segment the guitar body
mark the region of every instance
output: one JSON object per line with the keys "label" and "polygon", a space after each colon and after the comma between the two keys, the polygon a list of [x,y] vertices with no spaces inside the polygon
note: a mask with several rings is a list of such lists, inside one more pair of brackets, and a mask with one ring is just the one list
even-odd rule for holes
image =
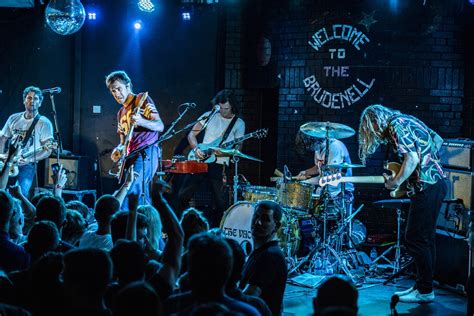
{"label": "guitar body", "polygon": [[[255,138],[260,139],[267,136],[268,129],[260,129],[248,134],[243,136],[227,142],[221,144],[222,140],[222,136],[216,139],[210,143],[204,144],[198,144],[198,145],[195,149],[190,151],[188,155],[188,160],[194,160],[203,162],[207,163],[211,163],[215,162],[217,158],[215,154],[214,155],[215,150],[214,148],[218,147],[224,149],[228,149],[246,140],[251,138]],[[196,148],[199,149],[205,153],[205,158],[203,159],[198,158],[195,153]]]}
{"label": "guitar body", "polygon": [[[9,171],[9,177],[15,177],[18,175],[19,171],[18,162],[19,158],[21,158],[26,159],[34,156],[45,150],[50,150],[57,149],[58,147],[58,143],[54,141],[53,141],[46,143],[38,148],[34,149],[31,150],[21,154],[19,153],[14,157],[12,159],[12,165]],[[8,155],[0,158],[1,162],[2,162],[1,167],[2,170],[4,166],[4,161],[8,160]],[[18,152],[20,151],[19,149]]]}

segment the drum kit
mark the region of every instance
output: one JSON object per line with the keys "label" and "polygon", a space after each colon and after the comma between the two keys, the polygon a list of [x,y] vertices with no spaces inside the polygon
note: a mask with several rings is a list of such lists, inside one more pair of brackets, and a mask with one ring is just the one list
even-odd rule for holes
{"label": "drum kit", "polygon": [[[248,252],[252,250],[251,222],[256,204],[262,200],[270,200],[278,202],[284,211],[281,227],[277,233],[280,245],[287,259],[290,273],[297,272],[307,272],[318,275],[323,275],[335,273],[344,273],[355,281],[351,271],[357,263],[356,253],[354,246],[364,241],[366,233],[364,225],[357,220],[353,220],[362,207],[352,212],[352,196],[345,196],[344,183],[341,184],[341,195],[333,196],[329,193],[326,186],[314,193],[319,184],[319,177],[302,180],[292,177],[286,165],[284,172],[275,169],[275,177],[270,179],[276,182],[276,187],[269,187],[238,184],[238,168],[236,162],[234,181],[234,203],[225,213],[221,223],[221,228],[226,236],[237,240]],[[300,132],[309,137],[326,141],[325,161],[329,160],[329,139],[341,139],[353,136],[356,132],[346,125],[328,122],[307,122],[300,127]],[[339,164],[322,164],[321,169],[322,173],[332,170],[346,171],[350,168],[359,168],[365,166],[343,162]],[[225,151],[235,160],[241,158],[261,161],[259,159],[246,155],[235,149]],[[242,192],[239,202],[238,190]]]}

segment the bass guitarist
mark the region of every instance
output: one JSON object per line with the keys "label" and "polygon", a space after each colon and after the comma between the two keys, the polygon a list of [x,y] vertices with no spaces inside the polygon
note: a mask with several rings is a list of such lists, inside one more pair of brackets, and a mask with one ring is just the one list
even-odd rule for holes
{"label": "bass guitarist", "polygon": [[[0,134],[0,152],[4,153],[7,141],[11,142],[9,148],[17,148],[18,157],[11,159],[18,167],[19,171],[17,176],[10,178],[9,184],[13,184],[17,182],[21,189],[22,194],[28,197],[36,171],[36,162],[37,162],[50,156],[52,149],[46,145],[53,143],[53,129],[52,124],[49,119],[39,114],[39,109],[42,105],[43,97],[42,91],[38,87],[30,86],[23,90],[23,103],[26,111],[12,114],[8,119]],[[26,152],[34,152],[34,154],[26,158],[21,155]]]}
{"label": "bass guitarist", "polygon": [[405,236],[407,249],[414,259],[417,275],[415,285],[405,291],[395,292],[399,297],[400,302],[413,303],[428,303],[434,301],[433,280],[433,275],[435,259],[435,239],[436,223],[442,202],[446,195],[447,187],[444,174],[438,158],[437,153],[442,144],[442,138],[422,122],[416,118],[385,107],[381,105],[373,105],[366,108],[361,115],[359,130],[359,154],[361,161],[365,164],[367,158],[376,151],[380,144],[386,144],[393,149],[402,161],[401,169],[393,176],[384,175],[385,179],[385,187],[390,190],[396,189],[405,182],[407,187],[410,203],[406,227]]}
{"label": "bass guitarist", "polygon": [[[145,93],[141,93],[137,95],[132,92],[132,82],[126,72],[122,71],[115,71],[106,76],[106,85],[109,90],[118,104],[123,105],[117,114],[117,118],[118,126],[117,131],[120,137],[120,143],[113,151],[110,158],[115,162],[121,161],[119,167],[122,171],[121,174],[125,173],[123,169],[133,165],[136,176],[127,193],[144,196],[145,200],[140,199],[140,203],[146,203],[151,204],[149,193],[149,184],[158,166],[159,151],[158,146],[153,144],[158,140],[159,134],[164,129],[164,125],[156,108],[152,99]],[[128,200],[126,197],[121,208],[128,209]]]}
{"label": "bass guitarist", "polygon": [[[212,101],[214,109],[203,114],[188,135],[188,141],[196,157],[204,161],[207,153],[200,149],[198,145],[197,135],[204,130],[203,144],[207,144],[211,143],[218,138],[222,136],[222,143],[241,137],[245,134],[245,124],[243,120],[237,117],[238,111],[237,103],[231,90],[222,90],[216,94]],[[178,194],[181,211],[189,206],[189,201],[200,186],[209,184],[215,201],[216,211],[210,220],[212,226],[215,227],[219,225],[223,213],[228,206],[225,195],[224,188],[224,181],[227,177],[226,172],[226,166],[228,166],[230,158],[219,156],[219,152],[214,152],[218,156],[215,162],[209,164],[207,173],[196,174],[187,176]]]}

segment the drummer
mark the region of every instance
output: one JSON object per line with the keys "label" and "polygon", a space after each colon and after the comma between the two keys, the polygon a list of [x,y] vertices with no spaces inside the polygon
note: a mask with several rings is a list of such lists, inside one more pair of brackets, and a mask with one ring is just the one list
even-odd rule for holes
{"label": "drummer", "polygon": [[[344,163],[350,164],[351,162],[350,156],[346,146],[342,141],[332,138],[329,139],[329,144],[328,163],[325,163],[326,140],[323,138],[315,138],[314,151],[315,151],[314,158],[315,165],[307,169],[300,172],[297,176],[297,180],[304,180],[321,175],[321,170],[323,170],[322,175],[332,174],[341,172],[341,168],[323,168],[327,165],[334,165]],[[333,200],[337,200],[344,196],[348,205],[352,205],[353,199],[354,186],[353,183],[340,183],[336,186],[329,185],[327,188],[328,192]],[[352,168],[346,168],[344,176],[352,176]],[[316,194],[321,195],[321,188],[318,188]],[[344,195],[341,195],[342,185],[344,185]]]}

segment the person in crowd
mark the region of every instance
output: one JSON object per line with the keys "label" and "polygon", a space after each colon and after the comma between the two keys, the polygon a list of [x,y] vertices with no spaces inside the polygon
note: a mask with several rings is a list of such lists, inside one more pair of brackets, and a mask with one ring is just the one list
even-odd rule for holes
{"label": "person in crowd", "polygon": [[358,306],[357,302],[358,298],[358,291],[351,283],[339,277],[331,277],[321,285],[322,286],[318,289],[317,296],[313,299],[314,311],[314,315],[319,316],[356,316],[358,311]]}
{"label": "person in crowd", "polygon": [[77,246],[80,239],[85,232],[87,227],[86,222],[82,215],[78,212],[74,210],[66,210],[66,222],[63,228],[62,233],[62,240],[71,244],[72,245]]}
{"label": "person in crowd", "polygon": [[31,262],[34,262],[43,255],[50,251],[56,251],[59,249],[61,240],[59,231],[54,223],[50,221],[45,220],[36,222],[31,229],[26,243],[24,246],[26,250],[30,255],[31,259]]}
{"label": "person in crowd", "polygon": [[276,236],[277,230],[281,227],[282,211],[281,206],[274,201],[264,200],[257,203],[253,217],[251,227],[254,249],[245,264],[240,285],[239,285],[244,294],[257,296],[263,299],[267,304],[273,315],[281,315],[283,299],[287,278],[287,266],[285,258],[279,245]]}
{"label": "person in crowd", "polygon": [[162,310],[161,301],[154,289],[148,284],[142,281],[138,281],[129,284],[118,293],[116,308],[114,312],[114,316],[127,316],[132,315],[151,316],[162,315]]}
{"label": "person in crowd", "polygon": [[13,213],[10,222],[9,234],[10,234],[11,241],[18,245],[22,245],[25,241],[26,243],[27,236],[23,234],[24,220],[24,215],[21,206],[21,202],[17,199],[13,197]]}
{"label": "person in crowd", "polygon": [[159,253],[163,250],[164,246],[164,242],[162,238],[162,225],[160,217],[158,212],[153,206],[149,205],[141,205],[137,208],[137,212],[142,214],[146,216],[147,220],[147,231],[146,246],[150,248]]}

